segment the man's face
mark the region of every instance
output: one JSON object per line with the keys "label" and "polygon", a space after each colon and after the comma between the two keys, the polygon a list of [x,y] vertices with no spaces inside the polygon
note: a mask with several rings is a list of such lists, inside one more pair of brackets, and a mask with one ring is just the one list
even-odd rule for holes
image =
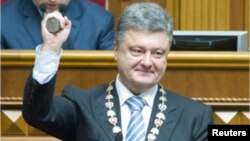
{"label": "man's face", "polygon": [[129,88],[133,92],[140,93],[150,88],[154,85],[158,83],[164,74],[166,69],[167,61],[166,57],[169,52],[170,47],[168,38],[165,32],[148,32],[136,30],[128,30],[124,38],[121,42],[119,46],[115,44],[115,59],[117,60],[119,73],[119,78],[123,84]]}
{"label": "man's face", "polygon": [[69,4],[70,0],[33,0],[33,2],[38,8],[41,4],[45,4],[47,8],[47,12],[52,12],[56,10],[60,10],[58,9],[59,7],[59,5],[63,5],[67,6]]}

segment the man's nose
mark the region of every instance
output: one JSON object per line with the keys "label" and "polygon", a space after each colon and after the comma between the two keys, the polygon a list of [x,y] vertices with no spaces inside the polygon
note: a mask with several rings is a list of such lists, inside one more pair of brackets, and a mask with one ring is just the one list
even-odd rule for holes
{"label": "man's nose", "polygon": [[146,55],[145,53],[142,59],[142,63],[141,61],[142,65],[144,65],[146,67],[150,67],[152,64],[152,55],[150,53],[146,53]]}

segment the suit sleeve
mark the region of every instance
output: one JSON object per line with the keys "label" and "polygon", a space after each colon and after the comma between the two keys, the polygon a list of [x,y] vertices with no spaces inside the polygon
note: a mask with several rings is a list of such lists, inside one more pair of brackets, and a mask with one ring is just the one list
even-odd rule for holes
{"label": "suit sleeve", "polygon": [[72,101],[62,96],[56,97],[53,96],[55,87],[56,78],[54,77],[47,83],[42,85],[32,78],[32,73],[27,81],[25,88],[23,100],[23,105],[22,110],[23,116],[26,122],[32,126],[37,128],[51,135],[63,140],[74,140],[75,136],[76,116],[76,110]]}
{"label": "suit sleeve", "polygon": [[114,17],[110,15],[111,16],[108,16],[104,25],[102,33],[101,33],[99,42],[100,44],[99,43],[99,48],[97,49],[102,50],[113,50],[114,36]]}
{"label": "suit sleeve", "polygon": [[193,130],[193,134],[195,135],[194,137],[194,141],[208,141],[208,125],[214,124],[213,115],[212,116],[212,111],[211,107],[207,106],[206,107],[204,110],[203,114],[201,118],[200,123],[198,128],[195,128],[198,130]]}

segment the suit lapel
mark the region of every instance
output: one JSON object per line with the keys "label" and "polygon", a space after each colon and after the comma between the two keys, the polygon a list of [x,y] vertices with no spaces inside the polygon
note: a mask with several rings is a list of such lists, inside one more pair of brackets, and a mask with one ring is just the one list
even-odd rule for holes
{"label": "suit lapel", "polygon": [[[173,131],[182,112],[181,108],[176,107],[176,102],[172,102],[174,101],[169,96],[167,93],[167,100],[168,98],[167,104],[168,108],[167,109],[164,113],[166,117],[161,127],[159,127],[160,132],[157,136],[157,140],[169,140]],[[94,98],[92,103],[95,110],[93,111],[97,120],[98,123],[101,127],[104,133],[105,132],[109,137],[110,141],[114,141],[115,140],[115,136],[113,132],[112,131],[112,125],[108,122],[107,109],[105,105],[106,99],[105,101],[106,92],[102,92],[104,93],[97,98],[95,100]],[[158,107],[159,101],[160,103],[159,98],[161,94],[158,89],[157,95],[154,100],[154,103],[147,132],[147,136],[150,132],[150,131],[154,126],[154,122],[156,115],[159,111]],[[114,97],[114,109],[116,113],[116,115],[118,119],[118,126],[122,128],[121,126],[120,107],[118,95],[115,87],[113,83],[113,88],[115,89],[111,91]]]}
{"label": "suit lapel", "polygon": [[[167,110],[163,112],[166,118],[164,121],[162,126],[160,127],[159,128],[159,135],[156,135],[157,140],[169,140],[170,136],[171,136],[172,132],[175,127],[180,116],[182,112],[182,110],[176,107],[175,104],[176,103],[173,103],[168,95],[167,93],[167,101],[166,106],[167,104]],[[154,124],[155,117],[156,119],[156,114],[159,112],[158,105],[160,101],[159,98],[161,95],[161,94],[158,89],[158,91],[157,94],[154,100],[154,103],[151,116],[150,118],[150,122],[147,131],[147,135],[149,134],[151,129],[156,126]]]}
{"label": "suit lapel", "polygon": [[35,6],[33,5],[32,1],[28,0],[22,0],[20,5],[19,10],[22,14],[23,12],[23,18],[25,19],[23,23],[24,26],[34,43],[34,45],[37,45],[41,43],[42,42],[41,35],[41,29],[40,25],[42,18]]}
{"label": "suit lapel", "polygon": [[[104,93],[97,98],[92,100],[94,101],[93,102],[92,101],[93,107],[95,110],[93,111],[97,120],[98,123],[101,127],[103,132],[105,132],[109,137],[110,141],[114,141],[116,137],[114,133],[112,131],[113,126],[109,123],[107,113],[108,110],[105,105],[106,100],[105,98],[106,94],[106,90]],[[114,110],[118,119],[118,126],[121,127],[121,123],[120,118],[121,120],[120,113],[119,99],[114,85],[113,86],[114,90],[112,90],[112,93],[114,97],[114,106],[113,110]]]}

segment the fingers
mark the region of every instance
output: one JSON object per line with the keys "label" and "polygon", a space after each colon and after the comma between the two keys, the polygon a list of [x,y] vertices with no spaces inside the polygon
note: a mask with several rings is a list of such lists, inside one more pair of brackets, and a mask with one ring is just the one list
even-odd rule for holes
{"label": "fingers", "polygon": [[72,24],[70,20],[69,20],[67,16],[62,17],[64,18],[65,23],[64,28],[67,29],[71,29]]}

